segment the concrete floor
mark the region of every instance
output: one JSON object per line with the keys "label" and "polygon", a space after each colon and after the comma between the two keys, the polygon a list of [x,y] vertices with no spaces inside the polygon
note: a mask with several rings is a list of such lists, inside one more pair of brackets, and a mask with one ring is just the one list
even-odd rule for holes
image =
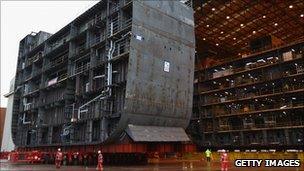
{"label": "concrete floor", "polygon": [[[214,162],[209,165],[205,163],[193,162],[182,162],[178,163],[155,164],[153,164],[142,166],[105,166],[103,170],[106,171],[183,171],[187,170],[192,171],[190,170],[203,171],[220,171],[220,167],[219,163]],[[64,166],[57,170],[54,165],[43,165],[37,164],[33,165],[23,164],[12,164],[5,162],[0,162],[0,170],[3,171],[50,171],[54,170],[71,171],[80,171],[84,170],[91,171],[96,170],[96,168],[91,166],[92,167],[74,166]],[[232,166],[227,170],[232,171],[250,170],[255,171],[299,171],[304,170],[304,167],[298,168],[235,168],[231,162],[230,166]]]}

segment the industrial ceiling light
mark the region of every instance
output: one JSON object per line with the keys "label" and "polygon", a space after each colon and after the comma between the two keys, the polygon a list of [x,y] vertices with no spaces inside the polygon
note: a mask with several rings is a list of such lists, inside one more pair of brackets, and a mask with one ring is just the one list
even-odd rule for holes
{"label": "industrial ceiling light", "polygon": [[263,15],[262,19],[263,17],[265,20],[266,16],[267,15]]}
{"label": "industrial ceiling light", "polygon": [[210,27],[211,26],[207,24],[206,27]]}
{"label": "industrial ceiling light", "polygon": [[212,11],[215,11],[215,8],[212,8]]}
{"label": "industrial ceiling light", "polygon": [[222,31],[219,33],[223,34],[225,32]]}
{"label": "industrial ceiling light", "polygon": [[276,26],[279,24],[277,23],[273,24]]}
{"label": "industrial ceiling light", "polygon": [[230,16],[226,16],[226,19],[230,19]]}
{"label": "industrial ceiling light", "polygon": [[241,27],[245,26],[243,25],[245,24],[240,24]]}
{"label": "industrial ceiling light", "polygon": [[236,40],[235,36],[233,39],[234,40]]}
{"label": "industrial ceiling light", "polygon": [[304,16],[304,14],[301,14],[300,17],[303,18]]}
{"label": "industrial ceiling light", "polygon": [[289,8],[292,9],[293,7],[293,5],[289,5]]}
{"label": "industrial ceiling light", "polygon": [[256,34],[256,31],[253,31],[253,34]]}
{"label": "industrial ceiling light", "polygon": [[219,46],[218,42],[217,44],[216,42],[216,46]]}
{"label": "industrial ceiling light", "polygon": [[203,38],[204,42],[206,39],[207,38]]}

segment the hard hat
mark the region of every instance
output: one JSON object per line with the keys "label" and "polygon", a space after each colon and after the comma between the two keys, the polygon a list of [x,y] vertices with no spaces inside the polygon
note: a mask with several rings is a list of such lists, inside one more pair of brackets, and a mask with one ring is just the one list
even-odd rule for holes
{"label": "hard hat", "polygon": [[59,149],[58,147],[58,151],[61,151],[60,147]]}
{"label": "hard hat", "polygon": [[102,152],[99,150],[98,153],[99,154]]}

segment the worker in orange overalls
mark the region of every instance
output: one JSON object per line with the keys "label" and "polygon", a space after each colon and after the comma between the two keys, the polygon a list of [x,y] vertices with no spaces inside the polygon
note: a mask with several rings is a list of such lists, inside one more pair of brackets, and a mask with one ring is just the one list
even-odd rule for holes
{"label": "worker in orange overalls", "polygon": [[63,155],[60,148],[58,148],[55,158],[55,162],[56,168],[60,168],[61,167],[61,163],[63,158]]}
{"label": "worker in orange overalls", "polygon": [[99,150],[98,153],[98,164],[96,170],[103,170],[103,156],[101,152],[101,150]]}
{"label": "worker in orange overalls", "polygon": [[221,171],[227,171],[228,169],[228,152],[227,154],[226,150],[222,150],[221,157]]}

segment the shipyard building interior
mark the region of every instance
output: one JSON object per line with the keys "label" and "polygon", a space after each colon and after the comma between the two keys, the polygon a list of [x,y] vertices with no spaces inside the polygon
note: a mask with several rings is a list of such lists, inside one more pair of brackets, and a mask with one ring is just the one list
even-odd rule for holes
{"label": "shipyard building interior", "polygon": [[[191,114],[192,96],[193,100],[192,116],[187,131],[192,141],[201,147],[226,148],[271,148],[290,147],[299,148],[304,146],[304,62],[303,58],[304,44],[304,2],[300,0],[291,1],[279,0],[264,1],[240,0],[193,0],[195,40],[196,44],[195,69],[191,64],[191,56],[194,52],[193,27],[181,20],[177,22],[168,17],[156,18],[171,10],[164,8],[162,12],[144,9],[145,5],[154,7],[150,1],[117,0],[111,2],[108,7],[102,1],[53,35],[42,31],[26,36],[20,43],[16,77],[12,124],[12,134],[15,144],[20,147],[68,144],[99,143],[124,134],[120,134],[124,124],[130,120],[136,124],[144,122],[157,126],[186,127]],[[163,76],[164,72],[156,72],[146,85],[156,85],[163,91],[158,91],[155,87],[145,88],[142,82],[146,79],[147,66],[151,66],[159,61],[150,61],[148,57],[139,55],[140,49],[149,52],[152,57],[159,52],[165,56],[174,56],[176,60],[171,59],[171,65],[184,66],[177,69],[181,72],[169,77]],[[159,37],[166,32],[169,36],[178,37],[180,41],[166,39],[167,43],[160,44]],[[191,20],[192,11],[179,4],[175,7]],[[158,34],[151,34],[153,27],[140,27],[159,23]],[[181,32],[165,28],[180,22]],[[132,93],[145,100],[140,101],[125,97]],[[122,118],[124,112],[135,113],[133,118]],[[153,43],[143,47],[139,42],[144,42],[145,38]],[[189,140],[182,137],[183,133],[175,130],[182,139],[174,138],[178,141]],[[168,109],[168,104],[173,101],[176,106],[174,110]],[[187,75],[194,69],[194,83],[192,88],[192,75]],[[159,75],[167,78],[160,80],[157,84],[152,81],[157,80]],[[166,90],[169,81],[172,90],[168,95]],[[154,118],[148,115],[139,115],[144,113],[154,114]],[[131,35],[131,31],[137,31],[137,35]],[[179,74],[183,76],[188,79],[179,79]],[[184,91],[184,97],[177,93]],[[168,61],[164,66],[171,67]],[[136,69],[136,64],[143,68]],[[170,15],[180,16],[174,12]],[[143,60],[138,64],[139,58]],[[178,80],[178,85],[173,81]]]}
{"label": "shipyard building interior", "polygon": [[263,1],[241,0],[223,0],[213,1],[194,1],[195,18],[196,52],[193,116],[188,131],[197,142],[204,147],[240,149],[302,148],[304,144],[304,91],[304,66],[303,62],[304,40],[304,1],[300,0],[291,1],[279,0]]}

